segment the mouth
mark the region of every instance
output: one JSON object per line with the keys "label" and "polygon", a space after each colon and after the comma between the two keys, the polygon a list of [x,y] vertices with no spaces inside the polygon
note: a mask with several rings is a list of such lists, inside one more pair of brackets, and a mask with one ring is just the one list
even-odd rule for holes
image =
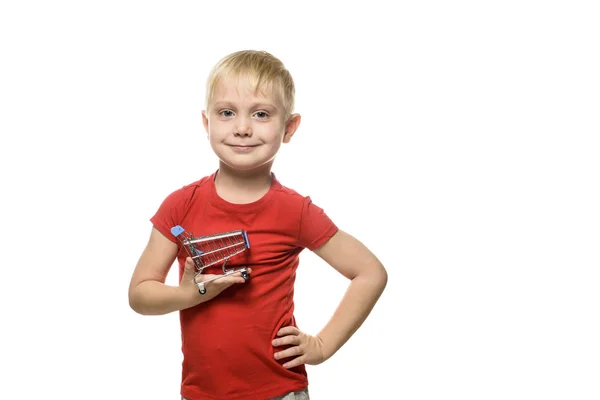
{"label": "mouth", "polygon": [[258,147],[258,145],[253,145],[245,144],[241,145],[233,144],[227,144],[228,146],[237,151],[249,151],[256,147]]}

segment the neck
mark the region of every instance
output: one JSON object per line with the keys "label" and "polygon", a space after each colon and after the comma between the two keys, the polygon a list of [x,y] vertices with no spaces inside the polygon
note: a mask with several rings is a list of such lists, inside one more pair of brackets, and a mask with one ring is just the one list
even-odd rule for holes
{"label": "neck", "polygon": [[266,194],[270,188],[272,179],[271,170],[271,165],[266,165],[257,170],[247,171],[241,171],[235,170],[220,162],[219,169],[215,178],[215,187],[220,197],[232,203],[248,203],[256,201]]}

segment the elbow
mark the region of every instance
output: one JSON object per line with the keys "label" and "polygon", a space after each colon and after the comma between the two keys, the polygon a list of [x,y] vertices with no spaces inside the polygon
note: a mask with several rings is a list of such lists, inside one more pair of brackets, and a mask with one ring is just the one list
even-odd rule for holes
{"label": "elbow", "polygon": [[369,281],[370,281],[374,291],[380,295],[384,290],[387,285],[388,279],[388,274],[384,266],[377,260],[371,267],[367,269],[367,276]]}
{"label": "elbow", "polygon": [[380,293],[382,293],[387,285],[388,279],[388,274],[386,270],[383,266],[383,265],[379,264],[375,275],[375,279],[377,283],[377,284],[378,289],[379,287]]}
{"label": "elbow", "polygon": [[140,298],[139,293],[134,289],[136,288],[131,288],[129,291],[128,295],[129,305],[132,310],[137,313],[141,315],[148,315],[148,314],[143,306],[143,303]]}
{"label": "elbow", "polygon": [[132,310],[137,313],[143,315],[142,308],[141,308],[139,303],[135,298],[135,297],[131,295],[131,292],[129,295],[129,305]]}
{"label": "elbow", "polygon": [[370,268],[366,268],[360,273],[349,279],[359,278],[359,280],[367,282],[372,291],[378,295],[381,295],[387,285],[388,279],[388,274],[386,270],[380,262],[375,263],[370,265]]}
{"label": "elbow", "polygon": [[129,305],[132,310],[137,313],[143,315],[143,313],[138,303],[130,297],[129,300]]}
{"label": "elbow", "polygon": [[151,315],[155,315],[155,314],[151,312],[148,308],[144,306],[141,302],[130,299],[129,304],[131,309],[138,314],[146,316]]}

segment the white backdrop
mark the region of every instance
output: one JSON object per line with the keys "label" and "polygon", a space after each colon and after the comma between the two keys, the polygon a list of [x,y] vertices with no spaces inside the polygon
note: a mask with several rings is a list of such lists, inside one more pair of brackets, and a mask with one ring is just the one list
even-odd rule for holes
{"label": "white backdrop", "polygon": [[[0,7],[0,89],[2,265],[1,398],[114,399],[178,399],[181,355],[177,313],[159,317],[138,316],[128,306],[126,286],[151,229],[148,220],[168,193],[216,169],[201,123],[205,79],[212,65],[226,53],[245,48],[264,49],[283,59],[297,81],[297,110],[304,118],[295,139],[283,148],[273,169],[283,184],[313,198],[341,227],[361,239],[377,254],[389,271],[389,285],[367,322],[342,350],[323,365],[308,367],[312,399],[600,399],[600,292],[599,85],[599,16],[591,1],[415,2],[391,6],[379,1],[334,5],[327,2],[170,2],[126,1],[5,1]],[[303,253],[296,294],[297,316],[301,328],[315,334],[329,318],[347,286],[345,280],[308,251]]]}

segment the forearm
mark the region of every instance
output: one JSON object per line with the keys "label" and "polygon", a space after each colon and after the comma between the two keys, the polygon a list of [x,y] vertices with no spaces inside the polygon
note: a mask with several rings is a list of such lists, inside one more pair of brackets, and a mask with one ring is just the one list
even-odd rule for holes
{"label": "forearm", "polygon": [[341,302],[330,320],[317,336],[321,339],[324,352],[324,358],[328,359],[342,347],[358,329],[367,318],[383,291],[387,283],[387,273],[383,270],[367,275],[359,275],[352,280]]}
{"label": "forearm", "polygon": [[132,289],[129,295],[129,299],[131,308],[138,313],[144,315],[162,315],[188,308],[199,304],[201,300],[198,295],[192,297],[189,293],[176,286],[170,286],[157,281],[150,280],[139,283],[136,287]]}

